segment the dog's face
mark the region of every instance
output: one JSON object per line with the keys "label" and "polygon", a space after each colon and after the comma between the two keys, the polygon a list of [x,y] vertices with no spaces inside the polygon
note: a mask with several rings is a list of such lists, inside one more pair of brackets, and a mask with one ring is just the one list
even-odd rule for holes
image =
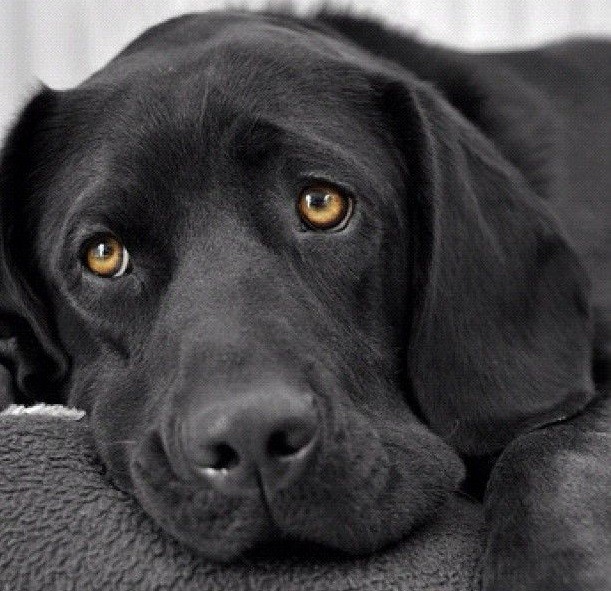
{"label": "dog's face", "polygon": [[[499,358],[507,355],[488,319],[505,326],[505,315],[523,314],[548,299],[542,291],[514,301],[512,291],[492,284],[478,285],[456,250],[468,237],[475,250],[486,248],[487,233],[450,230],[441,238],[442,225],[471,226],[470,201],[433,212],[430,196],[433,191],[453,191],[458,180],[437,178],[457,173],[436,170],[446,148],[464,131],[454,113],[436,110],[435,95],[409,78],[398,82],[354,49],[315,31],[243,17],[225,22],[223,31],[193,46],[176,44],[161,32],[131,49],[79,88],[59,94],[44,91],[32,102],[10,139],[5,158],[4,248],[20,255],[5,255],[3,277],[21,276],[5,299],[6,321],[17,385],[24,391],[37,388],[31,376],[70,360],[70,370],[62,385],[65,400],[88,410],[99,451],[116,483],[135,494],[146,510],[173,535],[212,558],[229,559],[260,543],[277,537],[315,542],[350,552],[369,551],[397,538],[428,517],[463,476],[462,464],[452,446],[475,453],[497,449],[525,420],[545,420],[566,408],[566,386],[584,377],[579,362],[557,377],[563,390],[534,399],[526,386],[514,387],[514,369],[526,377],[525,358],[508,358],[499,375]],[[511,215],[553,229],[534,205],[522,214],[512,211],[526,189],[511,177],[500,192],[512,195]],[[548,275],[552,278],[567,250],[555,237],[547,246]],[[560,350],[549,337],[538,345],[543,364]],[[535,273],[529,263],[505,261],[505,274]],[[583,288],[577,278],[558,295],[571,300]],[[474,370],[469,331],[475,332],[481,367]],[[588,314],[582,309],[570,323],[577,335]],[[440,144],[431,134],[431,124],[443,127]],[[482,140],[480,159],[494,158]],[[509,326],[509,333],[523,349],[520,333]],[[463,306],[462,289],[473,301]],[[486,176],[484,187],[500,185]],[[464,181],[461,195],[473,189]]]}

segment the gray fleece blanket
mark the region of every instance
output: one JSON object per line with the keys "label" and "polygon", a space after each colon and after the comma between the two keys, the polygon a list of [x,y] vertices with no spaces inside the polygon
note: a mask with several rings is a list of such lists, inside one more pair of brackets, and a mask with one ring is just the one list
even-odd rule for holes
{"label": "gray fleece blanket", "polygon": [[376,555],[359,558],[321,555],[313,556],[253,557],[231,565],[210,564],[181,546],[160,530],[131,497],[113,487],[96,457],[86,418],[71,417],[60,411],[56,417],[47,411],[43,414],[0,414],[0,591],[103,590],[244,590],[313,591],[350,590],[471,591],[478,588],[477,564],[483,538],[482,507],[464,498],[454,497],[439,513],[435,521],[415,532],[409,539]]}

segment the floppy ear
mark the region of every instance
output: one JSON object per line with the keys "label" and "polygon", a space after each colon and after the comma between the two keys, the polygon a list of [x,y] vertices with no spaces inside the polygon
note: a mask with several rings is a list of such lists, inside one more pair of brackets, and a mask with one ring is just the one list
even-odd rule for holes
{"label": "floppy ear", "polygon": [[497,451],[521,431],[564,418],[580,410],[594,394],[591,379],[591,326],[588,278],[541,197],[532,190],[522,173],[507,161],[492,143],[428,85],[416,80],[394,81],[384,84],[384,110],[391,115],[393,133],[405,161],[416,219],[414,230],[415,238],[414,307],[408,347],[408,370],[413,390],[423,415],[433,429],[464,454],[481,455]]}
{"label": "floppy ear", "polygon": [[54,93],[45,88],[31,100],[8,136],[0,158],[0,390],[0,400],[24,402],[43,398],[48,401],[53,385],[65,375],[68,361],[54,338],[41,283],[37,278],[32,263],[32,244],[23,221],[28,215],[28,205],[34,197],[35,180],[44,166],[44,154],[48,147],[45,138],[45,123],[54,103]]}

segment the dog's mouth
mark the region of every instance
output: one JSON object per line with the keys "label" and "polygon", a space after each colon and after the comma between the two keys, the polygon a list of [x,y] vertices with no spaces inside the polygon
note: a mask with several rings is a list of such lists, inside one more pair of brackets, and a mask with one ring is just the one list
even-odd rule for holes
{"label": "dog's mouth", "polygon": [[260,486],[257,494],[237,495],[224,493],[205,483],[181,478],[173,470],[158,433],[150,432],[130,460],[131,488],[146,512],[171,535],[209,559],[226,562],[244,555],[265,554],[270,545],[286,544],[285,551],[292,552],[305,547],[311,550],[322,547],[350,554],[369,553],[403,537],[415,526],[425,521],[462,479],[463,471],[462,463],[446,445],[421,425],[415,424],[381,437],[368,418],[356,412],[343,413],[341,427],[327,425],[321,434],[320,449],[306,471],[288,486],[273,490]]}

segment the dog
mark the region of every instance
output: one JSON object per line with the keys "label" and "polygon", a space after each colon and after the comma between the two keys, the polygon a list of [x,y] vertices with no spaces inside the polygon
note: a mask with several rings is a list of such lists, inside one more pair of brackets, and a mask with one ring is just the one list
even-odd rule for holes
{"label": "dog", "polygon": [[4,403],[59,402],[87,410],[99,454],[117,486],[131,493],[167,532],[212,560],[229,561],[274,540],[309,543],[351,554],[373,553],[431,519],[451,492],[482,493],[488,528],[482,575],[483,589],[607,589],[609,538],[608,360],[609,356],[609,132],[610,44],[602,40],[581,40],[507,53],[463,53],[428,44],[368,19],[329,13],[301,18],[285,13],[229,11],[187,15],[152,27],[79,87],[60,92],[43,87],[24,109],[5,142],[1,163],[0,350]]}

